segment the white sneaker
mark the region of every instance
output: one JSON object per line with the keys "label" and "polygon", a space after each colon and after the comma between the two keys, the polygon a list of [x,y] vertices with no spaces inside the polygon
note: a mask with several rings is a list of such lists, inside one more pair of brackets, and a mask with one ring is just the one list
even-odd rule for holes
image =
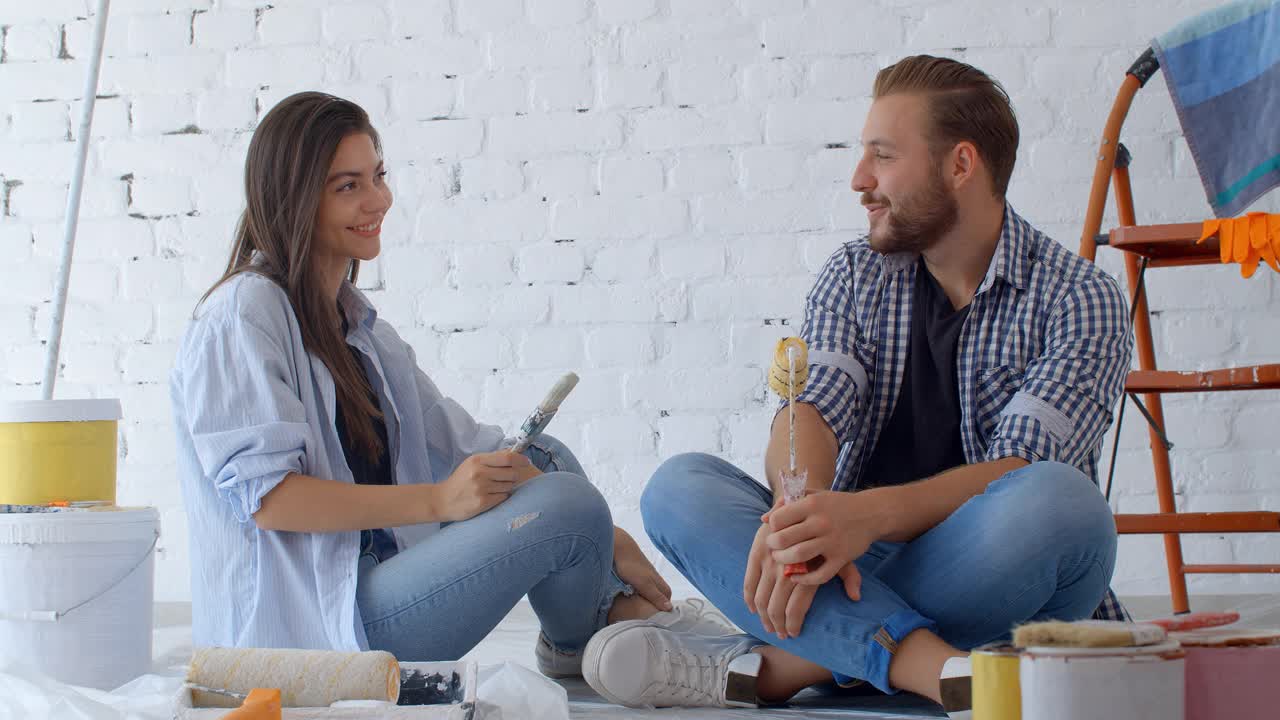
{"label": "white sneaker", "polygon": [[729,619],[717,610],[708,602],[700,598],[688,598],[675,603],[672,610],[660,612],[641,622],[679,632],[687,631],[709,636],[720,636],[740,634],[742,632]]}
{"label": "white sneaker", "polygon": [[749,651],[762,643],[748,635],[704,635],[691,631],[674,631],[642,620],[618,623],[600,630],[587,645],[583,661],[583,674],[588,684],[607,701],[631,707],[757,707],[756,682],[763,658]]}
{"label": "white sneaker", "polygon": [[[683,632],[687,631],[710,636],[732,635],[741,632],[729,620],[709,603],[699,598],[688,598],[675,604],[672,610],[660,612],[645,620],[636,622]],[[535,648],[535,657],[538,669],[545,676],[555,679],[582,677],[582,654],[555,649],[545,634],[539,632]]]}
{"label": "white sneaker", "polygon": [[950,720],[972,720],[972,666],[970,657],[950,657],[944,664],[940,677],[940,691],[942,704]]}
{"label": "white sneaker", "polygon": [[538,670],[546,677],[557,679],[573,678],[582,676],[582,652],[566,652],[555,649],[544,633],[539,632],[535,648],[535,657]]}

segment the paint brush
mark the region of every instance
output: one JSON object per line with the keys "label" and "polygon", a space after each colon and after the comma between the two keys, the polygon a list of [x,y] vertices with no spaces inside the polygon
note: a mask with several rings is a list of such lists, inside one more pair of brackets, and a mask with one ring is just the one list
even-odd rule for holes
{"label": "paint brush", "polygon": [[523,423],[513,445],[510,449],[514,452],[523,452],[531,443],[545,428],[556,413],[562,402],[578,383],[579,378],[573,371],[564,375],[552,388],[543,400],[534,410]]}

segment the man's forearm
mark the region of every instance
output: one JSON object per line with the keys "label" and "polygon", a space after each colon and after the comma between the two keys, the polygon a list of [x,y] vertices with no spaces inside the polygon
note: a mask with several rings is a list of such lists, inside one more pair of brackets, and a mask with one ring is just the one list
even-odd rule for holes
{"label": "man's forearm", "polygon": [[908,542],[938,525],[973,496],[983,493],[990,483],[1007,473],[1027,465],[1027,461],[1021,458],[1011,457],[993,461],[961,466],[926,479],[904,485],[872,489],[864,492],[884,509],[881,514],[884,524],[877,533],[880,539],[895,542]]}
{"label": "man's forearm", "polygon": [[[835,475],[835,463],[838,456],[839,444],[833,432],[814,406],[807,403],[795,403],[796,431],[796,464],[798,469],[807,471],[807,488],[814,490],[829,490]],[[767,480],[777,500],[781,498],[781,489],[778,485],[780,472],[789,466],[789,431],[788,410],[784,407],[774,418],[765,460]]]}

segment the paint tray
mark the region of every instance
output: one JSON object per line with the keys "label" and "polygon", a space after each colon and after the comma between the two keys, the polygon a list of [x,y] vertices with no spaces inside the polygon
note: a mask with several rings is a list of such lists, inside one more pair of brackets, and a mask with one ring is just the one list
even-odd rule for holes
{"label": "paint tray", "polygon": [[[477,665],[470,661],[451,662],[400,662],[402,678],[409,677],[409,681],[401,687],[402,701],[434,700],[433,704],[414,704],[390,705],[384,703],[311,708],[295,707],[283,707],[283,720],[473,720],[476,705]],[[190,690],[185,689],[180,692],[174,720],[219,720],[229,712],[229,708],[193,708]],[[424,692],[414,688],[421,688],[421,682],[413,682],[436,674],[448,679],[450,686],[443,696],[436,691]],[[451,681],[455,673],[458,679],[456,684]]]}

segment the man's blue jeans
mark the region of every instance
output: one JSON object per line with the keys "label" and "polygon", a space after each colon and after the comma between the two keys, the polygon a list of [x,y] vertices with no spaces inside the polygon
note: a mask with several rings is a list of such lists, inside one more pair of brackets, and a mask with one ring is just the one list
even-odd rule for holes
{"label": "man's blue jeans", "polygon": [[489,633],[526,593],[548,639],[559,652],[581,651],[595,631],[604,626],[616,595],[633,593],[613,572],[613,522],[604,497],[588,482],[578,461],[562,443],[544,434],[525,453],[543,473],[519,488],[503,503],[468,520],[445,524],[439,532],[381,563],[371,554],[361,555],[357,589],[357,602],[371,649],[387,650],[404,661],[449,660],[460,658]]}
{"label": "man's blue jeans", "polygon": [[676,456],[659,467],[643,493],[641,507],[645,528],[655,545],[712,603],[749,634],[830,670],[840,683],[857,677],[889,693],[888,667],[899,642],[917,628],[931,629],[952,645],[965,649],[1009,637],[1012,627],[1032,619],[1082,619],[1094,613],[1109,586],[1116,554],[1116,530],[1110,509],[1095,485],[1077,469],[1060,463],[1037,462],[1002,476],[932,529],[908,543],[877,542],[855,562],[862,576],[861,601],[849,600],[838,577],[819,588],[799,635],[783,641],[765,631],[758,616],[749,612],[742,596],[747,557],[762,515],[772,507],[773,494],[735,466],[714,456],[696,453]]}

